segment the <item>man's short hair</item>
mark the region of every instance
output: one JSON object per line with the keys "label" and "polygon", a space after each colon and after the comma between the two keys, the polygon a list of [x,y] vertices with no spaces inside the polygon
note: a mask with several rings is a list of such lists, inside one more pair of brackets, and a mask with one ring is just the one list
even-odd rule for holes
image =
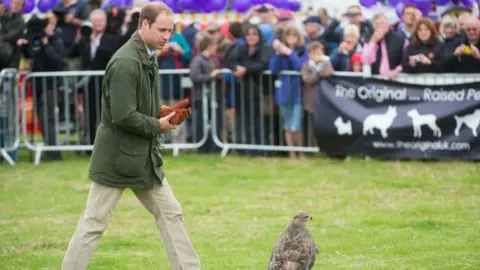
{"label": "man's short hair", "polygon": [[406,4],[402,10],[402,16],[405,12],[405,10],[407,10],[409,8],[417,9],[415,5],[413,4]]}
{"label": "man's short hair", "polygon": [[90,21],[92,17],[96,14],[102,14],[106,19],[107,17],[107,15],[104,9],[98,8],[99,9],[94,9],[89,15]]}
{"label": "man's short hair", "polygon": [[210,46],[214,44],[214,42],[211,36],[212,35],[205,35],[199,40],[198,44],[198,48],[200,52],[204,52]]}
{"label": "man's short hair", "polygon": [[372,18],[372,22],[373,22],[379,19],[379,18],[383,18],[388,21],[388,19],[384,13],[377,13],[375,14],[374,14]]}
{"label": "man's short hair", "polygon": [[162,2],[150,2],[143,7],[140,12],[138,28],[140,29],[142,24],[143,20],[147,20],[149,27],[154,23],[159,14],[173,15],[173,11],[165,4]]}
{"label": "man's short hair", "polygon": [[243,32],[243,24],[240,22],[232,22],[229,26],[228,32],[229,30],[230,35],[236,39],[238,39],[242,38]]}
{"label": "man's short hair", "polygon": [[324,48],[323,44],[317,41],[314,41],[310,43],[308,47],[308,54],[309,54],[319,49],[322,49],[320,50],[324,51]]}

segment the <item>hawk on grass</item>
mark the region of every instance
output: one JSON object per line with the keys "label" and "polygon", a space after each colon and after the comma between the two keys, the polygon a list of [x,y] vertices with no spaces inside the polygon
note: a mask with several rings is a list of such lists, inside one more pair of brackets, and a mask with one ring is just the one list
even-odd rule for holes
{"label": "hawk on grass", "polygon": [[318,254],[318,249],[315,242],[306,225],[306,221],[313,219],[308,213],[300,212],[294,216],[294,217],[284,232],[280,236],[275,246],[272,251],[268,268],[268,270],[309,270],[313,268],[316,258],[316,254]]}

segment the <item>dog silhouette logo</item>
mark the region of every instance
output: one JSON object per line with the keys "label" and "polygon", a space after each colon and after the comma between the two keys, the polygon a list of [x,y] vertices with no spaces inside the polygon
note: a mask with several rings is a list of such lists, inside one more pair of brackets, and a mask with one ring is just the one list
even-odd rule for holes
{"label": "dog silhouette logo", "polygon": [[476,137],[478,136],[477,131],[478,128],[480,124],[480,109],[476,109],[472,114],[467,114],[463,116],[459,116],[455,115],[454,117],[456,122],[456,127],[454,132],[456,136],[459,136],[460,128],[464,125],[471,129],[473,136]]}
{"label": "dog silhouette logo", "polygon": [[435,115],[431,114],[420,115],[418,111],[416,109],[412,109],[407,112],[407,115],[412,119],[412,123],[414,132],[413,137],[418,137],[418,138],[422,137],[421,126],[426,125],[433,131],[433,135],[437,137],[441,137],[442,133],[440,129],[437,125],[436,122],[437,118]]}
{"label": "dog silhouette logo", "polygon": [[335,127],[336,125],[338,135],[352,135],[352,125],[350,120],[344,122],[341,116],[338,116],[334,122]]}
{"label": "dog silhouette logo", "polygon": [[387,130],[390,128],[398,114],[397,113],[396,106],[389,106],[387,110],[384,114],[372,114],[366,117],[363,123],[363,136],[367,135],[368,133],[372,135],[374,134],[374,129],[379,129],[383,138],[387,138],[388,136]]}

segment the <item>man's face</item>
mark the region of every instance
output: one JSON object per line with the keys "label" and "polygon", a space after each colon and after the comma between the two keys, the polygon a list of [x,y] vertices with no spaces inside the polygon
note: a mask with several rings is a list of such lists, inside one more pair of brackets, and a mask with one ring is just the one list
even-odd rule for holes
{"label": "man's face", "polygon": [[389,28],[389,25],[387,19],[384,17],[378,17],[373,23],[373,27],[375,31],[380,31],[387,32]]}
{"label": "man's face", "polygon": [[21,12],[23,8],[24,0],[12,0],[10,4],[10,9],[12,13],[17,13]]}
{"label": "man's face", "polygon": [[307,34],[307,35],[312,36],[316,35],[319,31],[320,30],[318,26],[314,23],[310,22],[308,22],[304,25],[304,29]]}
{"label": "man's face", "polygon": [[357,24],[360,23],[361,11],[358,7],[350,7],[352,8],[347,9],[347,14],[351,14],[351,16],[347,16],[349,23],[353,24]]}
{"label": "man's face", "polygon": [[94,32],[99,33],[101,33],[105,31],[106,27],[106,23],[107,21],[106,16],[100,13],[93,13],[90,19],[93,25],[93,28]]}
{"label": "man's face", "polygon": [[459,15],[458,18],[460,29],[460,30],[464,30],[465,28],[465,23],[469,18],[471,15],[468,13],[463,13]]}
{"label": "man's face", "polygon": [[464,31],[465,30],[467,37],[468,40],[471,41],[478,41],[479,37],[479,27],[478,22],[474,21],[472,22],[466,22]]}
{"label": "man's face", "polygon": [[259,15],[260,20],[264,23],[271,23],[272,21],[272,14],[269,10],[268,12],[259,12],[258,17]]}
{"label": "man's face", "polygon": [[408,25],[412,25],[415,23],[416,17],[416,12],[415,8],[411,7],[407,7],[402,15],[402,19],[404,23]]}
{"label": "man's face", "polygon": [[0,4],[0,16],[3,16],[6,12],[6,8],[4,4]]}
{"label": "man's face", "polygon": [[150,27],[146,19],[142,23],[142,29],[144,33],[144,39],[147,46],[161,50],[165,45],[168,41],[170,37],[173,30],[174,24],[174,20],[173,15],[169,15],[165,13],[160,13],[157,17],[154,23]]}

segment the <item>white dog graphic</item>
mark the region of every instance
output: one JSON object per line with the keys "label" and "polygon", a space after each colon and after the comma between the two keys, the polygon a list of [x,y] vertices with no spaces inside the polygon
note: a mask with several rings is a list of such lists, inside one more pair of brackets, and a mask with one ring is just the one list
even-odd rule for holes
{"label": "white dog graphic", "polygon": [[380,130],[383,138],[387,138],[388,137],[387,130],[392,124],[397,115],[396,107],[394,106],[389,106],[388,109],[385,114],[374,114],[370,115],[364,120],[363,125],[363,135],[367,135],[367,133],[374,134],[374,130],[372,129],[376,128]]}
{"label": "white dog graphic", "polygon": [[352,135],[352,128],[351,121],[349,120],[344,123],[342,117],[338,116],[334,122],[335,127],[336,126],[338,134],[340,135],[349,134],[347,135]]}
{"label": "white dog graphic", "polygon": [[474,137],[477,137],[477,131],[476,131],[480,124],[480,109],[476,109],[472,114],[468,114],[463,116],[459,116],[455,115],[456,126],[455,133],[456,136],[459,136],[459,132],[463,124],[464,124],[469,128],[471,129]]}
{"label": "white dog graphic", "polygon": [[423,125],[427,125],[433,132],[433,136],[441,137],[441,131],[439,127],[437,126],[436,121],[437,120],[436,116],[432,114],[420,115],[416,109],[412,109],[407,112],[407,115],[412,119],[412,123],[414,131],[413,137],[421,137],[422,135],[421,128]]}

